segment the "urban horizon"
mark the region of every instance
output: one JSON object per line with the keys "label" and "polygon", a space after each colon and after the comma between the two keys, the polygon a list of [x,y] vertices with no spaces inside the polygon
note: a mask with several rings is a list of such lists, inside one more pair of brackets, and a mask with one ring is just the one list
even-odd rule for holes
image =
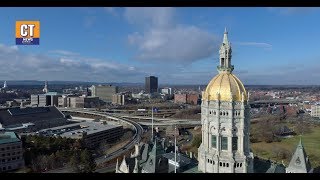
{"label": "urban horizon", "polygon": [[[161,84],[201,84],[205,84],[217,73],[216,68],[218,64],[219,46],[222,41],[223,32],[226,26],[229,33],[233,54],[232,60],[235,67],[234,74],[243,80],[244,84],[263,85],[315,85],[320,84],[317,60],[319,56],[317,48],[319,44],[314,37],[319,36],[318,26],[313,23],[320,17],[319,8],[249,8],[196,8],[110,8],[42,8],[35,11],[34,8],[4,8],[0,13],[1,17],[8,17],[8,19],[0,19],[4,23],[0,43],[0,77],[5,80],[22,80],[26,79],[56,81],[64,80],[68,81],[105,82],[143,82],[144,77],[151,75],[158,76]],[[18,46],[14,44],[14,24],[20,19],[39,20],[41,25],[40,45],[30,46]],[[301,44],[308,44],[308,48],[300,52]],[[70,14],[70,18],[62,18],[63,12]],[[59,22],[52,20],[53,16],[61,20]],[[65,27],[62,34],[62,29],[56,28],[60,26]],[[77,29],[76,34],[72,29]],[[304,36],[307,31],[309,36]]]}

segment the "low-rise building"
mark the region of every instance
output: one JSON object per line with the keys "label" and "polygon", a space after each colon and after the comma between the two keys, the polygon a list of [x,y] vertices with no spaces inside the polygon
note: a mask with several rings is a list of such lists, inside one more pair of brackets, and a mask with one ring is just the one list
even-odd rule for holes
{"label": "low-rise building", "polygon": [[118,88],[117,86],[107,85],[93,85],[91,88],[93,98],[94,97],[98,97],[102,100],[106,102],[112,102],[112,98],[113,94],[119,93],[118,92]]}
{"label": "low-rise building", "polygon": [[126,96],[123,94],[114,94],[112,98],[112,104],[120,105],[124,105],[125,103]]}
{"label": "low-rise building", "polygon": [[58,98],[62,96],[56,92],[49,92],[45,94],[35,94],[31,95],[31,106],[43,107],[44,106],[58,106]]}
{"label": "low-rise building", "polygon": [[2,172],[14,170],[24,167],[23,151],[22,147],[22,143],[18,136],[13,132],[0,132],[0,172]]}
{"label": "low-rise building", "polygon": [[319,119],[320,115],[320,105],[311,105],[311,116],[314,117],[318,117]]}
{"label": "low-rise building", "polygon": [[100,104],[99,97],[95,97],[77,96],[73,96],[69,97],[67,96],[63,96],[58,98],[58,107],[62,107],[79,108],[96,108],[100,107]]}
{"label": "low-rise building", "polygon": [[106,142],[113,142],[120,138],[123,133],[123,126],[119,125],[110,124],[106,124],[101,122],[83,122],[79,123],[75,123],[48,129],[41,130],[39,133],[40,135],[51,136],[58,136],[75,139],[82,139],[87,147],[89,148],[93,148],[98,147],[101,143]]}
{"label": "low-rise building", "polygon": [[195,94],[174,94],[174,101],[175,103],[186,104],[191,104],[195,105],[198,104],[199,95]]}

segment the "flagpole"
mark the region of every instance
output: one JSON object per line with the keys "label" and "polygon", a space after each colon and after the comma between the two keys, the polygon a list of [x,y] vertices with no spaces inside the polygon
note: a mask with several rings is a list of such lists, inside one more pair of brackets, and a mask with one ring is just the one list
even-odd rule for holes
{"label": "flagpole", "polygon": [[175,127],[175,135],[174,133],[175,139],[175,174],[176,172],[176,168],[177,170],[176,165],[177,167],[176,154],[176,150],[177,152],[176,147],[176,124]]}
{"label": "flagpole", "polygon": [[152,133],[152,137],[151,138],[153,142],[153,105],[152,107],[152,130],[151,128]]}

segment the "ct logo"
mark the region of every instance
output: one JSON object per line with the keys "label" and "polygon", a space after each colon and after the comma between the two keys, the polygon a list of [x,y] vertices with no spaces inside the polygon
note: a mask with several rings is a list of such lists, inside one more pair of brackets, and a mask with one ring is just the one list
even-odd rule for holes
{"label": "ct logo", "polygon": [[31,37],[35,36],[34,35],[34,30],[35,24],[22,24],[20,27],[20,35],[23,37],[27,37],[29,35]]}
{"label": "ct logo", "polygon": [[39,45],[40,37],[40,21],[16,21],[16,45]]}

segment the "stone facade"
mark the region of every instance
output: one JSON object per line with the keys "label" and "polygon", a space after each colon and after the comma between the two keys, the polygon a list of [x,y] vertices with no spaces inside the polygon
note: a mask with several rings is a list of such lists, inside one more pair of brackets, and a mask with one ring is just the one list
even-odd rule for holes
{"label": "stone facade", "polygon": [[[246,92],[242,84],[232,73],[233,67],[231,64],[231,47],[227,37],[227,33],[225,31],[223,43],[220,49],[220,66],[218,66],[219,74],[209,84],[202,98],[201,111],[202,137],[202,143],[198,150],[198,170],[205,173],[253,173],[253,155],[250,151],[249,142],[249,134],[250,124],[249,113],[250,107],[248,102]],[[217,83],[213,82],[218,79],[222,82]],[[217,92],[216,94],[212,94],[212,92]],[[209,96],[214,96],[213,98]]]}

